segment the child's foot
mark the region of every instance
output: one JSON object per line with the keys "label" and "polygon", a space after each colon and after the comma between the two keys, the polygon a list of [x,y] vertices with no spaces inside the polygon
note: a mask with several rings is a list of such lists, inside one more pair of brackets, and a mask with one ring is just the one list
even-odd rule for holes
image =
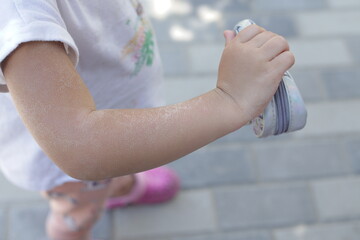
{"label": "child's foot", "polygon": [[120,177],[118,177],[112,180],[110,187],[111,189],[110,188],[111,195],[108,197],[111,198],[123,196],[129,194],[132,190],[135,184],[135,177],[132,173],[132,175],[128,175]]}
{"label": "child's foot", "polygon": [[130,176],[134,177],[127,176],[127,178],[122,181],[124,185],[119,188],[120,190],[115,192],[106,202],[106,208],[110,209],[118,207],[122,207],[133,204],[152,204],[164,202],[170,200],[175,196],[179,189],[179,180],[175,172],[168,168],[164,167],[160,167],[158,168],[136,174]]}

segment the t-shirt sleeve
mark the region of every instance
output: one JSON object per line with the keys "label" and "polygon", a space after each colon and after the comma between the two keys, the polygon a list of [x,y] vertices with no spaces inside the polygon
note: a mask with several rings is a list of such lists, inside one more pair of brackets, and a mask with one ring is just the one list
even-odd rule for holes
{"label": "t-shirt sleeve", "polygon": [[[0,15],[0,63],[13,51],[22,43],[32,41],[58,41],[62,42],[69,57],[75,66],[77,65],[79,57],[78,49],[73,39],[68,31],[57,6],[56,0],[1,0]],[[0,86],[6,84],[1,68],[0,70]]]}

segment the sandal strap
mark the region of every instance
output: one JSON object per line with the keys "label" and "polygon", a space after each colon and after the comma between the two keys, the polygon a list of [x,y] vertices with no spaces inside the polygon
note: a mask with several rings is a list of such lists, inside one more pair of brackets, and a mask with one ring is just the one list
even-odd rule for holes
{"label": "sandal strap", "polygon": [[109,198],[106,202],[106,208],[110,209],[116,207],[125,206],[135,202],[142,197],[146,189],[146,177],[145,175],[141,173],[136,173],[138,174],[134,174],[135,182],[131,192],[126,195],[117,197]]}

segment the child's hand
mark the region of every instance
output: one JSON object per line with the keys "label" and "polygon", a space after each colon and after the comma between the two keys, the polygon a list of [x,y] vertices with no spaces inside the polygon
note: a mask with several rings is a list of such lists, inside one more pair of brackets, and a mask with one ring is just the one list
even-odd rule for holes
{"label": "child's hand", "polygon": [[294,63],[294,56],[289,50],[289,46],[286,40],[282,37],[274,33],[268,31],[256,25],[252,25],[241,31],[236,37],[234,31],[225,31],[224,34],[226,41],[226,46],[223,52],[219,68],[217,87],[227,97],[235,103],[236,111],[240,111],[248,121],[252,120],[262,112],[275,93],[285,71],[289,69]]}

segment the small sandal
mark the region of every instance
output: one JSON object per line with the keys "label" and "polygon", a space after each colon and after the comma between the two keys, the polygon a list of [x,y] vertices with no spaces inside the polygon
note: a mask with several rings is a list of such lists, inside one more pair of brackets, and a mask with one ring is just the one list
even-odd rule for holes
{"label": "small sandal", "polygon": [[174,171],[166,167],[160,167],[151,170],[135,174],[134,173],[135,182],[133,187],[129,194],[123,196],[110,198],[106,201],[105,206],[107,209],[111,209],[120,207],[124,207],[129,205],[142,204],[155,204],[165,202],[170,200],[175,197],[180,187],[180,182],[178,177]]}

